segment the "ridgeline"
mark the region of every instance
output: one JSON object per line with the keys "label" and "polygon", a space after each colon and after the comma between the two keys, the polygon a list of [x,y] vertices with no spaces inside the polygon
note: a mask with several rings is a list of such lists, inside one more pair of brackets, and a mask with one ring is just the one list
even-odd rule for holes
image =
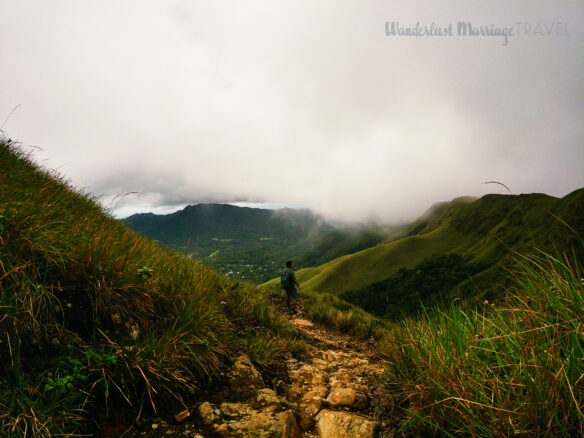
{"label": "ridgeline", "polygon": [[[581,260],[584,256],[584,250],[578,239],[584,235],[584,189],[579,189],[560,199],[542,194],[508,195],[486,195],[479,199],[469,198],[458,198],[450,202],[435,205],[419,219],[404,228],[396,237],[376,246],[336,259],[317,267],[301,270],[296,274],[307,290],[338,295],[378,315],[393,318],[420,310],[420,301],[427,306],[439,301],[448,303],[454,300],[465,300],[471,305],[500,298],[511,283],[508,271],[514,266],[518,256],[533,253],[538,249],[551,252],[575,251],[575,257]],[[278,280],[273,280],[264,285],[271,287]]]}

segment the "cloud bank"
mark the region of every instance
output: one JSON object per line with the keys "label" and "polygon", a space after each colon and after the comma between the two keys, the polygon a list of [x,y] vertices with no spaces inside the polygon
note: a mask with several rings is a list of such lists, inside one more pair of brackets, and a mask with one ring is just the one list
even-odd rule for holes
{"label": "cloud bank", "polygon": [[[127,1],[48,2],[23,0],[18,2],[0,1],[1,9],[10,13],[0,14],[0,55],[6,66],[1,71],[0,115],[21,104],[2,129],[13,138],[44,148],[37,156],[51,167],[57,167],[74,182],[118,209],[144,211],[206,201],[233,202],[298,203],[336,219],[359,220],[373,218],[395,221],[416,217],[432,203],[460,196],[507,192],[501,187],[481,183],[492,180],[504,182],[514,193],[539,192],[560,196],[584,185],[584,57],[584,5],[579,1],[451,1],[430,5],[422,1],[376,2],[257,2]],[[478,26],[515,28],[506,46],[501,36],[387,36],[385,24],[398,21],[403,27],[456,25],[460,20]],[[534,34],[537,25],[555,29],[552,33]],[[112,200],[114,196],[128,192],[139,192]]]}

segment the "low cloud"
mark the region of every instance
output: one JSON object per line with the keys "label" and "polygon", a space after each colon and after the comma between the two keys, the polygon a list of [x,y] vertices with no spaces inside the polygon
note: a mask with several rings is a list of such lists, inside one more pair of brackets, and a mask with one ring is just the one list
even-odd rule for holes
{"label": "low cloud", "polygon": [[[237,202],[298,203],[334,219],[399,221],[415,217],[436,201],[506,190],[483,182],[493,180],[503,181],[514,192],[545,192],[559,197],[584,185],[584,97],[582,56],[584,7],[580,1],[507,2],[492,1],[469,10],[467,1],[449,1],[437,7],[418,2],[352,4],[333,2],[291,2],[287,4],[176,1],[53,3],[26,1],[11,4],[11,13],[0,16],[0,56],[11,64],[1,71],[0,113],[22,103],[3,129],[25,143],[43,146],[37,156],[98,196],[117,211],[166,210],[197,202]],[[385,22],[396,20],[406,25],[471,21],[477,25],[562,22],[569,28],[570,36],[513,36],[505,47],[495,38],[386,37]]]}

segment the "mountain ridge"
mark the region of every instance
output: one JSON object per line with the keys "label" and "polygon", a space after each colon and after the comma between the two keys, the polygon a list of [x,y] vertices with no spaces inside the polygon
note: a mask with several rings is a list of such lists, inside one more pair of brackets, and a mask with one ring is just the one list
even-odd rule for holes
{"label": "mountain ridge", "polygon": [[[411,269],[423,262],[439,256],[451,253],[461,255],[466,262],[483,264],[486,268],[459,285],[456,291],[462,297],[475,296],[484,298],[495,297],[504,286],[505,270],[511,266],[514,254],[518,252],[528,252],[536,248],[552,250],[554,245],[565,250],[575,246],[578,254],[582,258],[582,250],[578,248],[579,236],[584,235],[584,189],[577,189],[562,198],[558,198],[541,193],[514,195],[504,195],[490,194],[474,200],[464,197],[456,198],[449,202],[435,204],[419,218],[408,225],[397,236],[373,247],[335,259],[317,267],[299,270],[297,274],[298,279],[307,290],[330,293],[338,295],[351,291],[356,291],[389,278],[401,269]],[[272,287],[277,281],[272,280],[264,285]]]}

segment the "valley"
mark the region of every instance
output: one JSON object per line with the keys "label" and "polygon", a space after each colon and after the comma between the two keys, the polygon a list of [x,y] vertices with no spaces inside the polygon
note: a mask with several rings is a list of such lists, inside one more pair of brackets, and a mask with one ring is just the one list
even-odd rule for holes
{"label": "valley", "polygon": [[168,215],[155,215],[151,213],[135,214],[123,220],[129,227],[154,239],[169,248],[193,257],[231,277],[255,283],[262,283],[278,275],[286,260],[292,259],[298,267],[316,266],[343,255],[352,253],[375,245],[381,242],[398,229],[397,226],[374,224],[349,224],[329,222],[308,210],[281,209],[273,210],[233,206],[226,204],[197,204]]}

